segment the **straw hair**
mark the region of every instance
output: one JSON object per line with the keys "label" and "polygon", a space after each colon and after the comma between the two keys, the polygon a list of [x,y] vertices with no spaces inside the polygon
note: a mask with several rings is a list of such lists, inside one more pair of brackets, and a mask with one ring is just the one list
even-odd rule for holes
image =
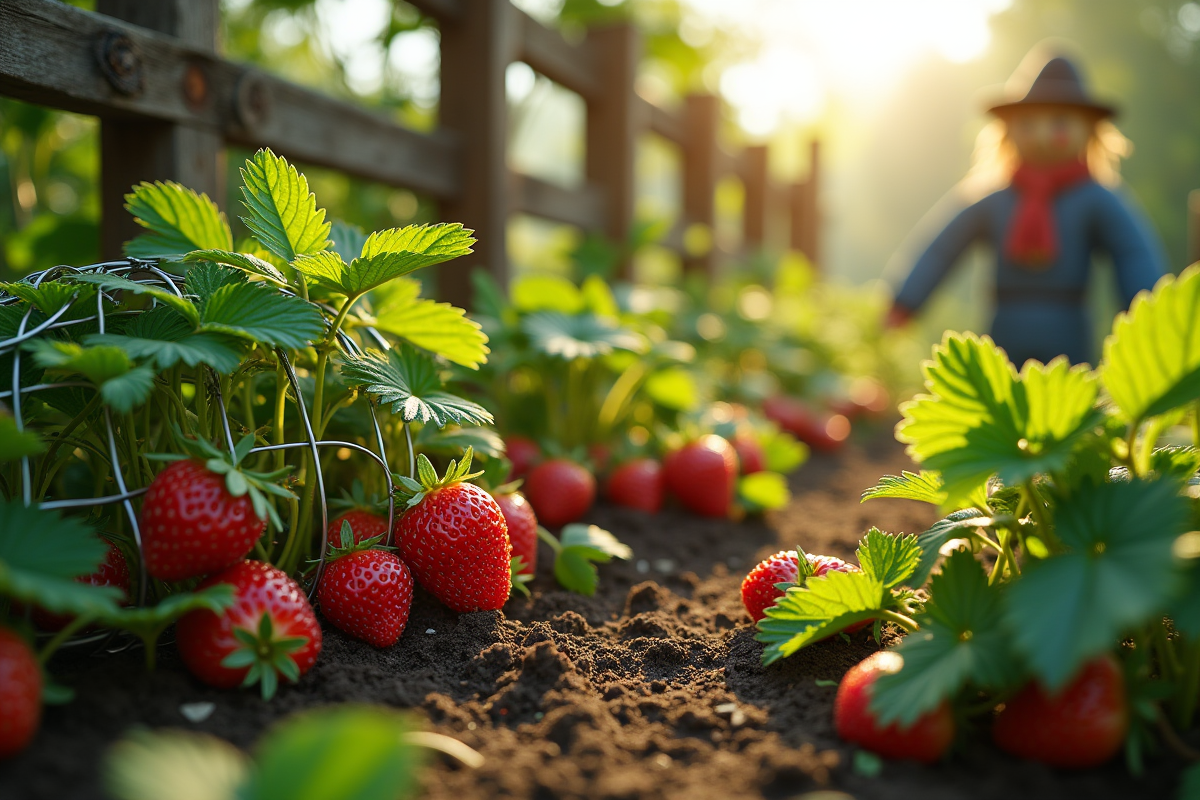
{"label": "straw hair", "polygon": [[[1008,186],[1019,163],[1016,148],[1007,134],[1007,127],[1004,118],[992,119],[977,136],[970,170],[959,186],[969,198],[979,198]],[[1086,150],[1087,163],[1093,179],[1102,185],[1112,188],[1121,182],[1120,170],[1121,161],[1132,153],[1133,145],[1109,119],[1101,119],[1095,122]]]}

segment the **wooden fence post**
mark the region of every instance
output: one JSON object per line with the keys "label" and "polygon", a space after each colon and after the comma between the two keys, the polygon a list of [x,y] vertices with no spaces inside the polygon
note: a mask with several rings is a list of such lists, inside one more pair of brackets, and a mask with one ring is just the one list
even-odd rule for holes
{"label": "wooden fence post", "polygon": [[[642,125],[638,112],[640,108],[634,85],[641,53],[641,39],[634,25],[624,24],[589,30],[587,44],[591,48],[599,77],[599,92],[588,101],[586,135],[586,174],[589,181],[603,190],[604,235],[622,249],[628,243],[634,223],[636,185],[635,181],[637,144]],[[617,268],[617,278],[632,278],[630,258],[623,257]]]}
{"label": "wooden fence post", "polygon": [[506,232],[509,212],[510,180],[507,159],[507,118],[506,71],[516,52],[516,13],[507,0],[464,0],[462,16],[441,25],[441,70],[440,123],[460,141],[460,187],[458,195],[443,204],[441,218],[460,222],[474,230],[478,241],[471,256],[456,260],[438,268],[438,298],[469,309],[472,297],[469,273],[476,267],[485,267],[502,286],[507,286],[509,267]]}
{"label": "wooden fence post", "polygon": [[702,271],[712,277],[716,266],[714,237],[715,199],[719,155],[717,137],[719,121],[719,99],[711,95],[691,95],[686,98],[684,113],[683,180],[683,209],[684,223],[689,229],[697,224],[706,230],[707,246],[701,250],[688,251],[689,245],[695,247],[697,237],[685,236],[684,269],[689,272]]}
{"label": "wooden fence post", "polygon": [[[105,118],[101,122],[100,150],[101,252],[105,258],[120,258],[124,242],[142,232],[124,208],[124,196],[133,185],[142,181],[173,180],[206,194],[224,207],[223,142],[217,131],[158,121]],[[175,37],[188,46],[214,53],[216,49],[219,26],[219,0],[97,0],[97,12]],[[101,60],[100,70],[119,93],[135,94],[141,89],[136,77],[143,68],[139,54],[117,35],[97,41],[97,58]],[[179,91],[189,106],[200,107],[213,102],[209,76],[199,62],[187,66]]]}
{"label": "wooden fence post", "polygon": [[767,235],[767,213],[771,203],[771,187],[768,168],[769,162],[769,151],[765,145],[747,147],[743,152],[741,174],[744,190],[743,217],[743,248],[749,255],[765,249]]}
{"label": "wooden fence post", "polygon": [[807,179],[792,185],[790,207],[791,215],[791,247],[803,253],[815,268],[819,269],[820,261],[820,208],[819,204],[820,170],[819,162],[820,144],[815,139],[810,145],[810,165]]}

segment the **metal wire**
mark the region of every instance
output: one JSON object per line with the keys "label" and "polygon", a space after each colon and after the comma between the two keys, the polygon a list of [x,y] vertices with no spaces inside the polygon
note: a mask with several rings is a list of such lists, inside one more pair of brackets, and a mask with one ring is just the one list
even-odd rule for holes
{"label": "metal wire", "polygon": [[[290,384],[305,435],[302,441],[252,447],[250,453],[306,448],[313,462],[313,476],[320,505],[320,555],[309,592],[310,599],[316,591],[329,550],[329,512],[325,490],[325,478],[319,454],[320,448],[337,447],[364,454],[382,470],[388,490],[388,545],[395,518],[395,503],[391,492],[392,480],[384,438],[373,399],[368,401],[377,452],[357,443],[316,438],[297,374],[285,351],[278,347],[275,351]],[[80,381],[67,381],[21,386],[21,345],[47,332],[95,322],[100,333],[105,333],[104,301],[115,302],[103,289],[96,292],[97,315],[64,320],[79,299],[79,292],[43,321],[29,328],[35,310],[32,304],[18,324],[15,335],[0,342],[0,357],[12,354],[11,390],[0,391],[0,399],[9,399],[17,431],[26,429],[21,397],[52,389],[81,387],[92,388],[92,384]],[[117,493],[95,497],[50,499],[37,504],[40,509],[69,509],[120,504],[125,514],[138,552],[139,570],[138,605],[146,603],[148,581],[142,551],[141,527],[132,501],[146,493],[147,488],[129,489],[124,471],[137,465],[122,465],[110,410],[103,407],[104,433]],[[135,258],[100,263],[81,268],[58,266],[29,276],[24,280],[35,288],[63,273],[81,274],[134,275],[132,280],[143,285],[164,287],[179,297],[185,297],[181,287],[185,278],[162,271],[154,262]],[[208,367],[203,371],[219,411],[225,443],[231,454],[235,446],[219,376]],[[34,505],[30,457],[21,457],[21,497],[26,506]],[[129,644],[108,646],[112,636],[91,634],[74,639],[67,645],[82,645],[103,641],[102,650],[122,649]],[[362,354],[362,347],[343,330],[336,336],[339,348],[355,357]],[[364,327],[363,332],[385,350],[390,344],[373,328]],[[0,297],[0,307],[20,301],[14,296]],[[323,315],[330,315],[330,309],[322,307]],[[283,294],[295,294],[282,288]],[[154,299],[151,308],[160,304]]]}

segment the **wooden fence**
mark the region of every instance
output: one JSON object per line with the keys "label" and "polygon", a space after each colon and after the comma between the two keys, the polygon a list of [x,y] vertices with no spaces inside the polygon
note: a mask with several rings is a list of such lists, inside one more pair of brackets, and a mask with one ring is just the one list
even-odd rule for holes
{"label": "wooden fence", "polygon": [[[742,249],[751,252],[767,244],[769,217],[787,218],[789,245],[819,262],[818,145],[813,142],[808,180],[788,186],[771,182],[766,147],[751,147],[733,155],[719,144],[719,102],[713,95],[690,95],[678,113],[647,103],[633,89],[642,48],[638,32],[628,24],[594,29],[575,45],[503,0],[409,0],[439,24],[441,45],[440,125],[432,134],[409,130],[380,115],[217,56],[218,0],[97,0],[97,14],[50,0],[0,0],[0,94],[37,104],[101,117],[102,252],[112,257],[135,231],[121,200],[128,187],[142,180],[172,179],[222,199],[222,152],[225,145],[268,146],[291,159],[426,194],[439,202],[440,216],[475,228],[479,241],[475,255],[440,270],[439,296],[457,304],[469,304],[469,270],[482,264],[504,283],[509,272],[505,233],[510,214],[523,213],[575,226],[619,242],[627,241],[634,222],[636,149],[643,133],[654,133],[680,148],[682,169],[682,219],[663,244],[680,253],[688,270],[713,271],[722,255],[714,249],[686,249],[684,232],[695,226],[714,227],[716,184],[729,175],[740,179],[744,188]],[[586,105],[586,181],[582,187],[568,188],[508,169],[506,70],[516,60],[582,97]]]}

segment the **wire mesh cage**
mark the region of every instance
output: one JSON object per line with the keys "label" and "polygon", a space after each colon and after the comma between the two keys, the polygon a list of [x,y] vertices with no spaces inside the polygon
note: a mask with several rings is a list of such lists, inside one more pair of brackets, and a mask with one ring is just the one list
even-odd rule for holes
{"label": "wire mesh cage", "polygon": [[[121,293],[97,286],[94,309],[83,306],[94,299],[84,290],[64,295],[52,312],[32,301],[18,314],[21,300],[31,300],[44,285],[67,279],[67,283],[88,276],[113,276],[127,279],[140,286],[166,290],[182,300],[185,296],[185,277],[165,270],[155,260],[125,259],[80,267],[59,266],[29,276],[0,296],[0,309],[10,308],[0,344],[0,364],[10,363],[9,388],[0,392],[0,402],[8,402],[17,433],[34,424],[29,413],[31,402],[56,390],[92,390],[100,394],[94,382],[70,378],[57,381],[31,379],[29,343],[42,337],[69,338],[85,332],[105,334],[118,318],[143,313],[163,305],[163,300],[154,296],[144,309],[120,310]],[[138,558],[136,604],[145,605],[150,582],[143,556],[142,530],[135,503],[149,488],[131,480],[128,455],[133,449],[122,450],[123,437],[130,436],[107,403],[98,403],[102,447],[93,447],[90,456],[107,460],[113,490],[78,496],[57,496],[65,492],[43,494],[52,487],[38,456],[22,455],[17,472],[20,486],[6,486],[9,496],[43,509],[84,509],[118,505],[129,534],[128,539]],[[326,497],[326,479],[319,451],[327,447],[361,454],[381,471],[386,491],[388,535],[390,539],[396,512],[384,433],[377,415],[377,400],[366,396],[357,400],[367,404],[374,448],[352,441],[318,438],[295,365],[281,346],[272,349],[290,390],[290,398],[303,438],[254,445],[249,454],[296,450],[308,453],[313,472],[307,478],[315,483],[315,499],[320,510],[318,531],[297,533],[317,545],[307,593],[314,594],[328,553],[329,506]],[[215,400],[221,444],[233,454],[235,440],[218,373],[205,366],[190,379],[193,391],[203,390]],[[69,425],[45,436],[51,457],[64,445],[77,445]],[[339,329],[335,342],[343,354],[356,358],[364,352],[356,338]],[[372,327],[358,326],[355,332],[384,351],[390,343]],[[336,312],[327,306],[317,303],[328,331]],[[107,639],[107,634],[76,637],[75,644]],[[413,472],[411,434],[405,425],[409,459],[408,474]],[[206,380],[206,387],[194,386],[198,379]]]}

